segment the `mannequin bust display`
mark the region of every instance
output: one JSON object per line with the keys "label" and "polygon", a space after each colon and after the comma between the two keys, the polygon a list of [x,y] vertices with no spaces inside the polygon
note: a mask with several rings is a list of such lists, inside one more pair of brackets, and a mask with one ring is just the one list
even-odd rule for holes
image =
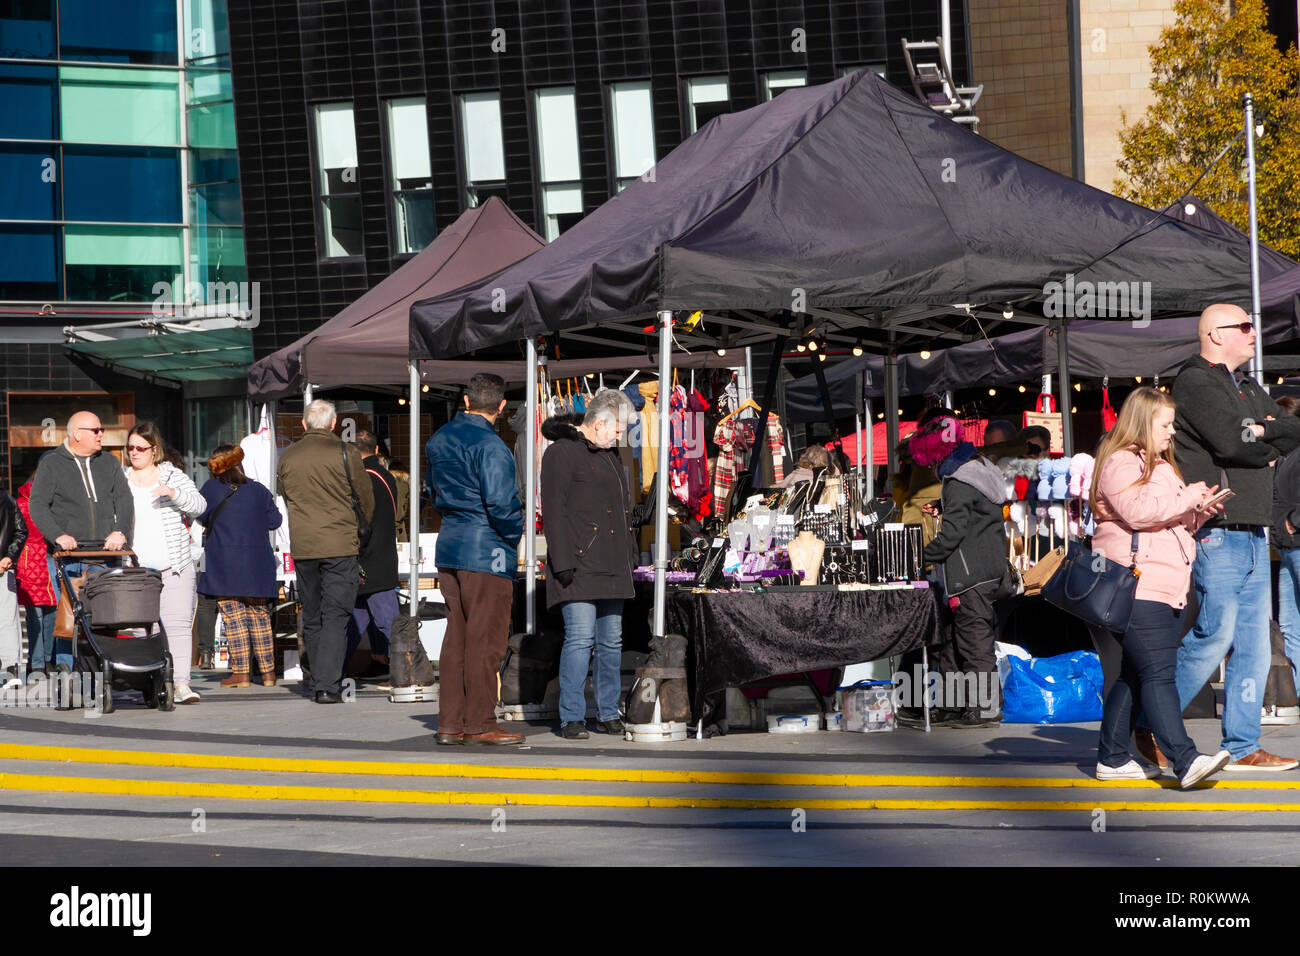
{"label": "mannequin bust display", "polygon": [[821,564],[826,543],[810,531],[801,532],[787,545],[792,569],[805,572],[800,584],[807,585],[817,585]]}

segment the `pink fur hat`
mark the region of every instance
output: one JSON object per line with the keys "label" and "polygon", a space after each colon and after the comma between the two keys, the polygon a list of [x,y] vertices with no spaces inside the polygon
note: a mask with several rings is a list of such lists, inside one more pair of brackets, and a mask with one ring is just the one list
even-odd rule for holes
{"label": "pink fur hat", "polygon": [[945,416],[931,421],[913,435],[908,446],[909,454],[916,463],[923,467],[934,467],[944,460],[962,441],[963,429],[961,422],[954,418]]}

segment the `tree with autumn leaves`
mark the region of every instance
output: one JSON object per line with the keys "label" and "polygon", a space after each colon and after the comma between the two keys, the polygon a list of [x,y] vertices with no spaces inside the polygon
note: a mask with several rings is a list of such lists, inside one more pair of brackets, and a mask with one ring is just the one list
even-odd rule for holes
{"label": "tree with autumn leaves", "polygon": [[[1179,0],[1175,4],[1176,24],[1163,30],[1158,44],[1151,48],[1153,78],[1151,87],[1157,98],[1143,118],[1120,129],[1123,158],[1118,164],[1122,176],[1115,181],[1116,194],[1154,209],[1162,209],[1181,198],[1224,147],[1244,128],[1243,93],[1252,93],[1258,122],[1265,122],[1264,134],[1256,138],[1258,224],[1261,241],[1294,258],[1300,258],[1300,67],[1300,57],[1294,45],[1284,53],[1277,50],[1276,39],[1267,29],[1263,0]],[[1194,194],[1240,230],[1248,231],[1248,200],[1245,173],[1246,142],[1243,135],[1194,188]]]}

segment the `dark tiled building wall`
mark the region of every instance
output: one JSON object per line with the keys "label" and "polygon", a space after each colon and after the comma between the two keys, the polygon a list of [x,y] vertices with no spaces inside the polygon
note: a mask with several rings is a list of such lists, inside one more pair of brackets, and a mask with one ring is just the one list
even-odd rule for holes
{"label": "dark tiled building wall", "polygon": [[[594,0],[463,2],[423,0],[301,0],[295,4],[229,0],[231,47],[249,280],[260,282],[265,322],[253,333],[259,358],[312,330],[399,267],[408,257],[393,254],[384,103],[399,96],[426,96],[437,227],[449,225],[464,209],[455,97],[469,91],[500,91],[509,206],[529,225],[540,232],[531,91],[542,86],[574,85],[585,212],[609,199],[611,154],[605,87],[613,81],[651,79],[656,149],[661,159],[686,137],[682,77],[727,74],[733,111],[756,105],[762,97],[761,73],[785,69],[806,69],[810,85],[833,81],[844,67],[883,62],[892,83],[909,87],[900,39],[932,39],[939,34],[938,4],[915,4],[907,0]],[[311,122],[312,105],[328,102],[354,103],[365,254],[343,259],[320,258]],[[952,3],[954,70],[967,79],[964,3]],[[505,50],[493,52],[493,29],[504,30]]]}
{"label": "dark tiled building wall", "polygon": [[[135,415],[137,420],[150,419],[158,423],[167,439],[179,447],[183,442],[183,422],[179,419],[180,391],[149,384],[142,380],[111,372],[69,352],[59,344],[6,343],[0,353],[4,357],[0,369],[0,390],[7,394],[11,392],[51,392],[130,393],[135,396]],[[0,402],[0,482],[8,483],[10,471],[8,401]],[[12,475],[13,486],[25,481],[26,475]],[[62,440],[65,421],[56,421]]]}

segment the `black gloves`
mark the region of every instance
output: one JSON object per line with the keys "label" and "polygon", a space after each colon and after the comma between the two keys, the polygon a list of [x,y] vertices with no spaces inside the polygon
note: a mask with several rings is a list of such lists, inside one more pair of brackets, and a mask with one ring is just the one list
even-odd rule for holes
{"label": "black gloves", "polygon": [[555,579],[564,587],[570,587],[574,579],[574,569],[567,569],[562,571],[553,571],[552,573]]}

